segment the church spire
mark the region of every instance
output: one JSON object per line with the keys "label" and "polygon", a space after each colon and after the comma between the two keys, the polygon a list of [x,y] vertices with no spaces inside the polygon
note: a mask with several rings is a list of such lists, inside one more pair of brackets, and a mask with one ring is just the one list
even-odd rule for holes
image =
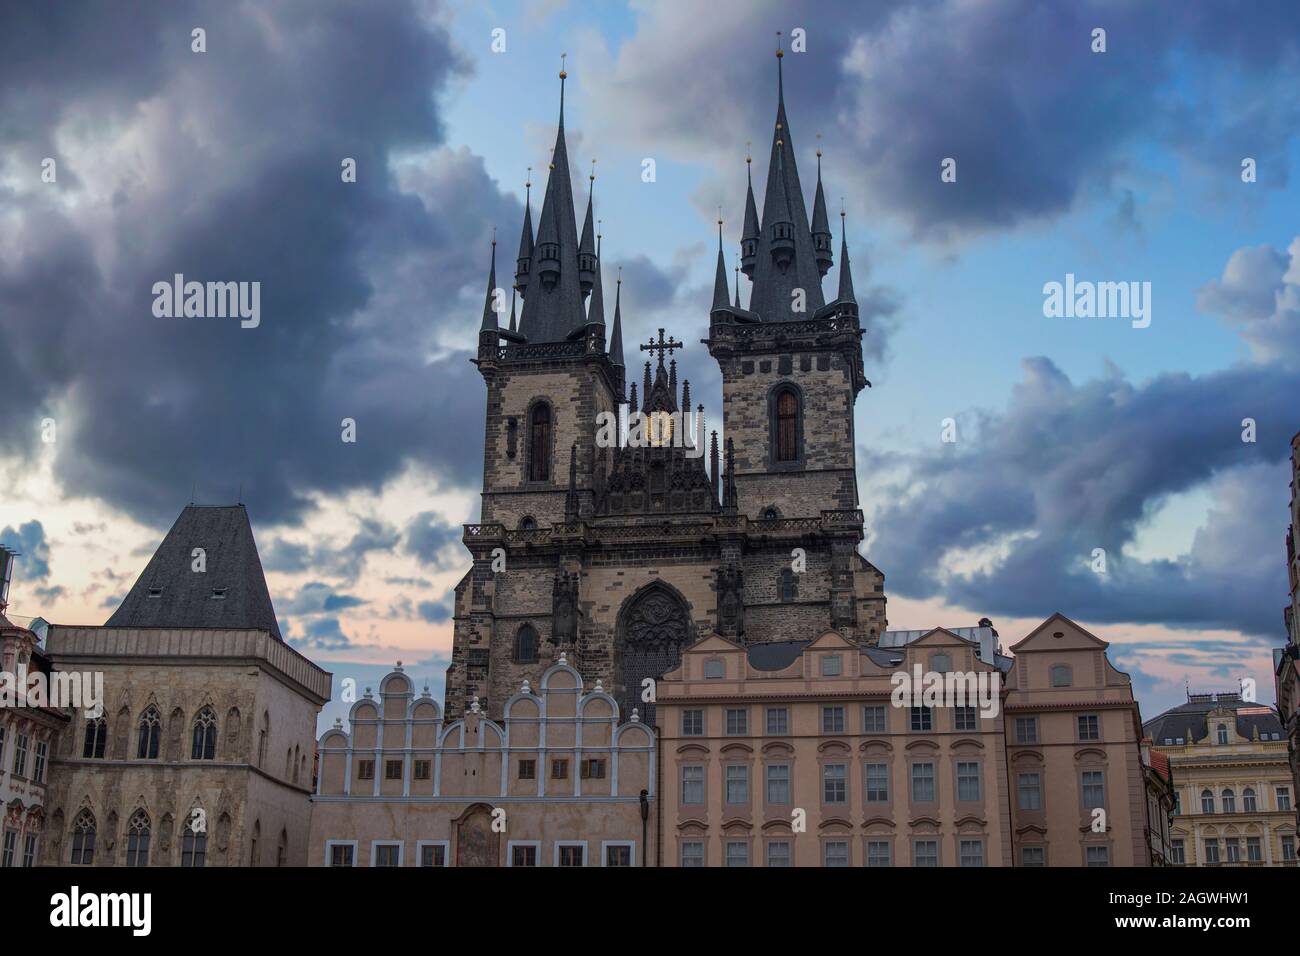
{"label": "church spire", "polygon": [[584,224],[578,248],[578,264],[580,285],[584,295],[590,293],[595,283],[597,253],[593,236],[595,231],[593,226],[594,182],[595,159],[592,159],[592,171],[589,177],[589,195]]}
{"label": "church spire", "polygon": [[739,278],[741,269],[738,264],[734,269],[735,273],[735,309],[741,309]]}
{"label": "church spire", "polygon": [[598,228],[596,242],[596,251],[594,259],[594,276],[587,314],[587,326],[601,326],[601,344],[604,345],[604,335],[605,317],[603,301],[603,287],[601,275],[602,270],[599,254],[601,237]]}
{"label": "church spire", "polygon": [[564,126],[564,83],[567,73],[562,67],[559,120],[533,256],[534,264],[524,301],[521,325],[530,343],[567,341],[570,333],[585,323],[583,301],[585,296],[579,273],[579,243]]}
{"label": "church spire", "polygon": [[746,162],[747,168],[747,193],[741,244],[742,250],[741,267],[747,278],[752,279],[756,260],[757,246],[760,236],[760,229],[757,215],[752,182],[752,154],[747,150]]}
{"label": "church spire", "polygon": [[854,314],[857,310],[857,306],[854,292],[849,258],[848,256],[844,224],[845,220],[845,211],[841,209],[841,221],[842,237],[840,257],[838,300],[844,304],[852,304]]}
{"label": "church spire", "polygon": [[517,288],[512,288],[511,310],[508,330],[512,333],[517,333],[516,318],[516,305],[515,301]]}
{"label": "church spire", "polygon": [[532,167],[528,167],[528,175],[526,179],[526,190],[525,215],[520,240],[515,277],[515,286],[518,290],[521,297],[525,296],[530,273],[534,249],[534,237],[531,214],[531,177]]}
{"label": "church spire", "polygon": [[807,312],[812,313],[824,305],[818,264],[815,257],[811,232],[799,179],[791,133],[785,107],[782,65],[784,52],[778,46],[778,98],[761,225],[753,259],[753,291],[748,308],[766,322],[792,319],[792,303],[801,302]]}
{"label": "church spire", "polygon": [[729,307],[722,233],[723,222],[720,211],[717,222],[718,230],[718,249],[713,299],[711,311],[725,310]]}
{"label": "church spire", "polygon": [[608,350],[611,364],[620,369],[624,369],[624,356],[622,336],[621,303],[621,266],[616,283],[616,299],[613,322]]}
{"label": "church spire", "polygon": [[496,239],[495,234],[491,244],[491,263],[480,330],[480,334],[489,332],[496,333],[499,328],[495,308],[495,296],[496,288],[495,265]]}
{"label": "church spire", "polygon": [[817,163],[817,182],[811,231],[815,256],[819,274],[824,277],[832,264],[832,256],[831,247],[832,237],[827,214],[821,172],[821,163],[822,151],[819,145],[816,151]]}

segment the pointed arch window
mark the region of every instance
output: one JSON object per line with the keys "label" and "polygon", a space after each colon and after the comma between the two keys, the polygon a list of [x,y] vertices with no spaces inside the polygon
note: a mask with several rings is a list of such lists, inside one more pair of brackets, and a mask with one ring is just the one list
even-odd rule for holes
{"label": "pointed arch window", "polygon": [[204,706],[196,716],[193,727],[191,760],[215,760],[215,755],[217,732],[217,722],[215,714],[211,708]]}
{"label": "pointed arch window", "polygon": [[548,403],[538,402],[530,411],[528,424],[529,444],[528,479],[535,482],[549,481],[551,474],[550,464],[552,437],[552,412]]}
{"label": "pointed arch window", "polygon": [[538,636],[536,631],[530,624],[524,624],[519,629],[516,635],[514,651],[514,659],[516,663],[535,663],[538,658]]}
{"label": "pointed arch window", "polygon": [[107,731],[106,718],[100,717],[86,720],[83,748],[83,758],[90,759],[103,759],[105,754]]}
{"label": "pointed arch window", "polygon": [[71,865],[92,865],[95,847],[96,823],[93,813],[88,809],[83,809],[73,821],[71,844]]}
{"label": "pointed arch window", "polygon": [[137,809],[128,822],[126,861],[126,867],[141,867],[148,866],[150,849],[151,829],[149,816],[144,809]]}
{"label": "pointed arch window", "polygon": [[138,731],[137,759],[158,759],[161,728],[160,714],[154,705],[150,705],[141,716]]}
{"label": "pointed arch window", "polygon": [[205,829],[197,832],[195,828],[200,825],[195,821],[204,819],[203,814],[191,812],[190,819],[183,830],[181,845],[181,867],[203,868],[205,864],[207,834]]}
{"label": "pointed arch window", "polygon": [[797,467],[803,463],[802,394],[798,386],[790,382],[782,382],[773,387],[768,394],[769,440],[769,466]]}

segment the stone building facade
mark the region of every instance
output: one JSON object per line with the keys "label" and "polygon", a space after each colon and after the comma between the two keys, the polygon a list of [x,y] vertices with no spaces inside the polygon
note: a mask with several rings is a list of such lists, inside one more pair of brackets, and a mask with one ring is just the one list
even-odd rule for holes
{"label": "stone building facade", "polygon": [[103,627],[50,626],[45,646],[55,670],[103,674],[104,714],[96,719],[76,711],[52,754],[51,781],[47,796],[48,834],[42,842],[42,862],[51,865],[132,866],[269,866],[306,864],[316,716],[330,694],[330,675],[282,642],[244,507],[186,507],[117,611]]}
{"label": "stone building facade", "polygon": [[[833,629],[855,644],[874,645],[886,627],[883,575],[857,552],[864,536],[854,468],[853,410],[865,385],[859,318],[845,242],[841,239],[837,293],[828,303],[821,285],[834,260],[820,167],[810,221],[796,165],[778,59],[777,107],[761,222],[751,183],[747,189],[740,262],[751,287],[747,308],[729,294],[721,234],[707,345],[723,376],[723,444],[715,433],[705,442],[702,406],[692,406],[689,381],[678,381],[675,353],[683,345],[664,333],[639,347],[649,357],[639,377],[625,359],[619,286],[607,335],[600,246],[590,192],[583,227],[578,230],[564,128],[562,72],[559,128],[537,229],[528,202],[514,274],[509,321],[499,312],[495,244],[475,361],[487,387],[481,519],[464,530],[473,565],[456,589],[452,659],[446,682],[446,711],[461,714],[476,695],[485,714],[496,715],[525,678],[535,683],[563,651],[589,684],[601,680],[624,708],[639,705],[647,722],[656,722],[651,682],[677,665],[683,648],[715,632],[745,646]],[[601,435],[601,417],[619,413],[650,421],[648,440]]]}
{"label": "stone building facade", "polygon": [[598,683],[588,691],[579,672],[565,661],[563,652],[559,661],[544,672],[536,688],[526,682],[505,702],[499,722],[486,717],[475,702],[464,716],[449,721],[426,687],[419,697],[400,665],[380,682],[378,699],[368,691],[351,709],[347,730],[340,723],[320,737],[321,768],[312,816],[309,863],[314,866],[656,866],[654,809],[656,803],[655,736],[635,711],[622,723],[617,703]]}
{"label": "stone building facade", "polygon": [[[1291,463],[1292,469],[1290,519],[1285,538],[1290,601],[1284,609],[1286,644],[1274,651],[1274,672],[1277,709],[1288,746],[1288,763],[1292,780],[1292,794],[1300,794],[1300,556],[1297,552],[1297,544],[1300,540],[1300,432],[1291,439]],[[1300,827],[1300,807],[1296,812],[1296,822]]]}
{"label": "stone building facade", "polygon": [[1277,715],[1271,708],[1243,699],[1239,692],[1188,694],[1187,702],[1156,717],[1145,726],[1156,750],[1166,754],[1170,763],[1177,803],[1171,831],[1171,861],[1176,865],[1221,866],[1297,866],[1296,792],[1288,763],[1287,742]]}

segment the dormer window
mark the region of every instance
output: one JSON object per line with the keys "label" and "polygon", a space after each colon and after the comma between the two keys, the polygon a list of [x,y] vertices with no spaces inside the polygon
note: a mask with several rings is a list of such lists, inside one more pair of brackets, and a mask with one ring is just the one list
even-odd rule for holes
{"label": "dormer window", "polygon": [[163,591],[163,587],[149,587],[147,593],[147,598],[161,598]]}
{"label": "dormer window", "polygon": [[219,599],[223,600],[227,597],[228,589],[227,587],[218,587],[212,589],[211,596],[212,599]]}

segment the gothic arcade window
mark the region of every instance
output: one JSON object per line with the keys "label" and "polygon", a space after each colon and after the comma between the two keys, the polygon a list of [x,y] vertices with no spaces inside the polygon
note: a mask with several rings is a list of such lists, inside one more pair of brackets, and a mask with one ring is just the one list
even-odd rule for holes
{"label": "gothic arcade window", "polygon": [[71,858],[70,862],[74,865],[92,865],[95,845],[96,825],[94,816],[88,808],[80,812],[73,823],[71,845]]}
{"label": "gothic arcade window", "polygon": [[160,715],[156,707],[151,704],[141,716],[138,731],[137,759],[158,759],[161,725]]}
{"label": "gothic arcade window", "polygon": [[531,625],[526,624],[520,627],[516,635],[514,651],[514,659],[516,663],[532,663],[538,660],[538,634]]}
{"label": "gothic arcade window", "polygon": [[148,814],[142,809],[137,809],[128,822],[128,828],[126,858],[126,867],[143,867],[149,864],[150,839],[151,833],[150,820]]}
{"label": "gothic arcade window", "polygon": [[[207,832],[196,832],[193,825],[187,825],[182,835],[181,846],[181,866],[191,868],[203,868],[205,865]],[[252,860],[256,860],[255,851]]]}
{"label": "gothic arcade window", "polygon": [[196,716],[193,727],[191,760],[215,760],[215,754],[217,731],[217,724],[215,714],[211,708],[204,706]]}
{"label": "gothic arcade window", "polygon": [[86,720],[83,750],[83,758],[90,759],[102,759],[105,754],[107,727],[105,718],[101,717]]}
{"label": "gothic arcade window", "polygon": [[529,444],[528,449],[528,480],[538,482],[550,481],[550,466],[552,417],[550,405],[540,401],[530,411],[528,427]]}
{"label": "gothic arcade window", "polygon": [[775,458],[776,462],[791,462],[798,461],[800,457],[799,440],[799,397],[793,388],[786,387],[779,390],[775,395],[774,408],[774,422]]}
{"label": "gothic arcade window", "polygon": [[782,602],[791,602],[797,599],[797,585],[794,573],[791,569],[783,569],[780,575],[780,594]]}

